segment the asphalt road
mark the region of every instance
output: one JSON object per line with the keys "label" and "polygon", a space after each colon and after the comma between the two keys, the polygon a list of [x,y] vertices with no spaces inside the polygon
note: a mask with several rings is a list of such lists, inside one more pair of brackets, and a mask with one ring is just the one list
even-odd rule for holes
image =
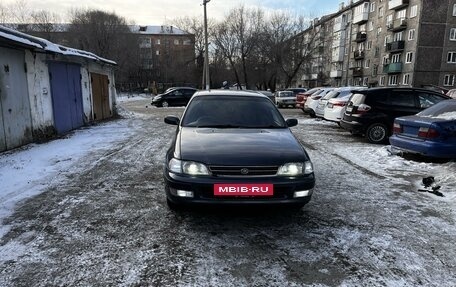
{"label": "asphalt road", "polygon": [[335,125],[308,119],[299,109],[281,109],[286,118],[294,117],[300,119],[300,124],[292,130],[307,149],[314,163],[317,181],[312,201],[298,212],[276,209],[264,209],[249,211],[229,210],[192,210],[175,213],[167,209],[162,176],[164,155],[176,127],[163,124],[163,117],[168,114],[181,115],[183,108],[153,108],[148,105],[148,99],[121,103],[124,115],[134,133],[130,138],[109,151],[95,152],[78,163],[84,172],[68,175],[68,180],[52,187],[42,194],[23,202],[5,223],[12,226],[10,232],[0,240],[0,247],[16,241],[27,248],[25,255],[16,260],[0,261],[0,285],[5,286],[456,286],[455,214],[451,205],[436,207],[405,184],[399,185],[392,179],[403,176],[399,173],[389,176],[358,166],[350,159],[337,153],[336,147],[343,145],[367,145],[364,140],[350,136]]}

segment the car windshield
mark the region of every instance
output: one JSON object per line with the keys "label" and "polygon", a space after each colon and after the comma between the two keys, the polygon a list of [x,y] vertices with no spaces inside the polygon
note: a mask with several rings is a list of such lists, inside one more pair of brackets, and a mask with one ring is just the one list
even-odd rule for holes
{"label": "car windshield", "polygon": [[456,112],[456,101],[454,100],[446,100],[438,103],[424,110],[417,114],[417,115],[421,116],[434,117],[444,114],[452,112]]}
{"label": "car windshield", "polygon": [[188,106],[182,120],[182,127],[200,127],[229,128],[285,128],[286,124],[280,113],[269,99],[260,97],[228,96],[216,95],[218,96],[203,96],[194,98]]}
{"label": "car windshield", "polygon": [[283,92],[279,92],[279,97],[292,97],[294,96],[293,92],[289,91],[285,91]]}
{"label": "car windshield", "polygon": [[324,100],[328,100],[332,98],[338,97],[338,96],[340,92],[338,91],[331,91],[322,98]]}

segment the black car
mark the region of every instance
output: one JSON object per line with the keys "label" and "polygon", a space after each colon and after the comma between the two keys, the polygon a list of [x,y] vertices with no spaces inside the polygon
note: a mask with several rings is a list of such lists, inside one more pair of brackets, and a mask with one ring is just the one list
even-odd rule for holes
{"label": "black car", "polygon": [[427,89],[409,88],[373,88],[364,90],[357,91],[351,96],[342,119],[340,123],[341,127],[349,131],[353,134],[364,134],[370,143],[387,143],[388,139],[391,134],[394,119],[401,116],[413,115],[441,101],[450,98],[442,94]]}
{"label": "black car", "polygon": [[306,151],[288,128],[297,125],[297,119],[284,120],[281,114],[272,102],[265,96],[253,92],[220,90],[196,92],[180,119],[171,115],[165,118],[165,123],[177,125],[176,134],[166,156],[164,175],[168,206],[174,209],[186,204],[208,204],[241,205],[274,204],[302,207],[310,200],[315,182],[313,166]]}
{"label": "black car", "polygon": [[193,95],[198,89],[187,87],[176,88],[168,89],[165,93],[155,96],[152,100],[151,104],[158,107],[179,106],[186,106]]}

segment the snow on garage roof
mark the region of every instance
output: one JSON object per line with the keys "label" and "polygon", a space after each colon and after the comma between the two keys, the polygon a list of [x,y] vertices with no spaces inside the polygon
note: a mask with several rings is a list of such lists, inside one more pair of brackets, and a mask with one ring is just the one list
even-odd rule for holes
{"label": "snow on garage roof", "polygon": [[116,62],[103,58],[98,56],[93,53],[86,51],[72,48],[53,43],[45,39],[29,35],[0,25],[0,39],[3,38],[19,44],[25,45],[29,47],[47,52],[55,53],[70,56],[82,57],[90,59],[95,61],[99,61],[107,63],[112,65],[116,65]]}

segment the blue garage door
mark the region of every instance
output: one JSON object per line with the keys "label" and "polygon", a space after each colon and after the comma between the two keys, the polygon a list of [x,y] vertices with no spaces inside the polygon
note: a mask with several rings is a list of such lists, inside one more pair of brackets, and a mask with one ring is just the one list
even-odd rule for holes
{"label": "blue garage door", "polygon": [[58,62],[50,62],[49,66],[53,105],[54,122],[57,133],[62,134],[80,127],[84,124],[83,116],[81,81],[80,66],[73,64]]}

